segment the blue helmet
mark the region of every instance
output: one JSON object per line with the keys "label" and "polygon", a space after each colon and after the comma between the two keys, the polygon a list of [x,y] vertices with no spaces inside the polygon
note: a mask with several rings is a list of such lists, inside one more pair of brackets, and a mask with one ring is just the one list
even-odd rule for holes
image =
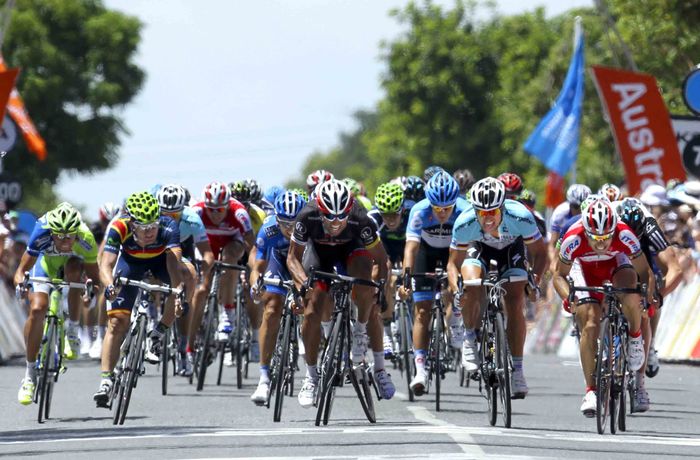
{"label": "blue helmet", "polygon": [[423,178],[425,182],[427,182],[436,174],[441,171],[444,171],[444,168],[441,167],[436,165],[430,165],[432,166],[428,166],[424,171],[424,175]]}
{"label": "blue helmet", "polygon": [[444,171],[439,171],[429,180],[425,188],[425,193],[427,197],[432,205],[444,207],[449,206],[455,203],[459,195],[459,185],[455,179],[448,173]]}
{"label": "blue helmet", "polygon": [[274,203],[277,197],[285,192],[285,190],[283,187],[276,185],[270,187],[264,192],[263,197],[266,201],[270,203]]}
{"label": "blue helmet", "polygon": [[299,193],[292,191],[288,191],[279,195],[278,195],[274,202],[275,214],[281,219],[290,220],[295,219],[298,214],[307,202]]}

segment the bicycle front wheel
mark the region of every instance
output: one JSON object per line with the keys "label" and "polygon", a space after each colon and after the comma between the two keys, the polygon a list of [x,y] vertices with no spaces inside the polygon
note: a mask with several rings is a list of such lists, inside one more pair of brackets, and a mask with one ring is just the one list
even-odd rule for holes
{"label": "bicycle front wheel", "polygon": [[217,298],[215,294],[210,296],[206,307],[205,318],[201,339],[196,351],[197,355],[196,363],[197,383],[196,390],[201,391],[205,382],[206,372],[211,358],[211,347],[214,341],[214,336],[216,324],[216,306]]}
{"label": "bicycle front wheel", "polygon": [[496,373],[495,342],[496,338],[492,323],[488,322],[485,319],[482,323],[482,328],[480,352],[480,360],[481,364],[480,373],[487,400],[489,424],[495,426],[497,418],[498,381]]}
{"label": "bicycle front wheel", "polygon": [[275,399],[273,419],[275,423],[280,421],[285,393],[285,383],[290,372],[289,358],[290,356],[290,337],[292,333],[291,328],[292,321],[290,315],[292,314],[284,314],[283,319],[281,341],[280,347],[275,350],[279,353],[274,385],[275,385]]}
{"label": "bicycle front wheel", "polygon": [[236,322],[233,346],[234,347],[236,362],[236,384],[238,389],[242,389],[243,379],[243,370],[244,365],[243,360],[243,308],[243,303],[238,303],[236,307]]}
{"label": "bicycle front wheel", "polygon": [[145,318],[141,316],[138,320],[136,337],[131,342],[127,360],[127,367],[125,371],[122,375],[122,388],[121,388],[123,400],[122,402],[121,413],[119,417],[118,424],[123,425],[125,420],[130,403],[132,392],[136,384],[141,369],[142,363],[146,331]]}
{"label": "bicycle front wheel", "polygon": [[315,425],[319,426],[322,420],[324,425],[327,425],[331,412],[336,386],[341,382],[336,382],[336,379],[340,379],[340,371],[342,363],[346,331],[343,322],[343,314],[335,316],[331,331],[331,335],[323,354],[318,390],[320,396],[317,401],[317,411]]}
{"label": "bicycle front wheel", "polygon": [[435,381],[435,407],[436,411],[440,411],[440,396],[443,362],[444,357],[441,352],[441,343],[443,340],[443,336],[444,318],[441,310],[440,313],[434,317],[433,332],[431,339],[431,355],[432,365],[431,365],[433,377]]}
{"label": "bicycle front wheel", "polygon": [[613,347],[613,340],[610,322],[608,318],[604,318],[601,323],[598,341],[598,346],[595,375],[597,388],[596,393],[597,400],[596,411],[597,430],[599,434],[604,434],[607,421],[610,410],[610,392],[612,368],[612,362],[614,354]]}
{"label": "bicycle front wheel", "polygon": [[406,380],[408,398],[412,403],[414,400],[414,394],[410,386],[410,382],[416,372],[414,368],[415,364],[410,353],[410,330],[409,319],[407,311],[408,305],[404,302],[402,302],[399,307],[400,329],[401,357],[403,361],[403,369]]}
{"label": "bicycle front wheel", "polygon": [[512,415],[511,400],[511,391],[510,372],[511,360],[509,351],[504,323],[504,319],[502,313],[498,313],[495,318],[496,334],[495,350],[496,366],[496,370],[498,378],[498,391],[500,398],[502,416],[505,428],[510,428]]}
{"label": "bicycle front wheel", "polygon": [[[170,343],[172,334],[171,328],[168,328],[162,338],[162,345],[163,343],[161,362],[161,385],[162,395],[167,395],[168,385],[168,380],[169,364],[171,356],[172,348]],[[176,327],[175,323],[172,327]]]}
{"label": "bicycle front wheel", "polygon": [[52,366],[57,350],[57,319],[54,317],[49,317],[46,321],[45,341],[40,350],[40,356],[38,372],[38,379],[36,391],[39,406],[38,415],[38,423],[41,423],[48,418],[48,413],[50,409],[50,389],[53,379],[49,371]]}

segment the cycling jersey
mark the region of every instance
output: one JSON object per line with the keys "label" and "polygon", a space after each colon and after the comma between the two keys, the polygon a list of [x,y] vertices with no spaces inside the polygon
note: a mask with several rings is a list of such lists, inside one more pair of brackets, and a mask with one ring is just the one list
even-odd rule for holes
{"label": "cycling jersey", "polygon": [[560,235],[563,234],[562,227],[573,215],[571,211],[571,205],[565,201],[557,206],[554,210],[551,217],[551,222],[550,231],[559,233]]}
{"label": "cycling jersey", "polygon": [[256,235],[262,226],[264,221],[268,214],[262,209],[258,206],[253,203],[249,203],[246,209],[249,215],[252,229]]}
{"label": "cycling jersey", "polygon": [[199,214],[191,207],[188,206],[183,208],[179,223],[180,241],[182,244],[192,237],[193,242],[196,244],[206,241],[208,239],[205,227]]}
{"label": "cycling jersey", "polygon": [[366,210],[369,211],[373,208],[371,200],[364,196],[360,195],[359,195],[355,197],[357,201],[359,201]]}
{"label": "cycling jersey", "polygon": [[456,221],[450,247],[454,249],[465,250],[470,243],[478,242],[496,249],[502,249],[514,243],[518,238],[522,238],[524,242],[528,244],[542,238],[532,213],[521,203],[506,198],[501,212],[502,218],[498,228],[498,238],[488,233],[484,233],[478,220],[475,209],[470,209],[461,214]]}
{"label": "cycling jersey", "polygon": [[378,232],[386,250],[390,260],[393,264],[401,262],[403,258],[406,238],[406,230],[408,222],[409,211],[401,209],[401,222],[395,230],[389,230],[385,224],[381,212],[375,208],[368,213],[368,216],[374,221],[378,228]]}
{"label": "cycling jersey", "polygon": [[251,219],[243,204],[234,199],[230,199],[226,215],[222,221],[217,226],[212,222],[205,211],[205,206],[204,202],[199,202],[192,207],[199,215],[205,227],[214,256],[218,258],[219,255],[224,246],[230,242],[236,240],[243,242],[244,235],[252,231]]}
{"label": "cycling jersey", "polygon": [[455,208],[446,222],[441,224],[433,212],[429,199],[425,198],[414,205],[410,212],[406,232],[406,240],[418,242],[424,241],[430,247],[447,249],[450,245],[454,224],[460,214],[467,209],[471,209],[471,205],[464,198],[458,198],[455,204]]}
{"label": "cycling jersey", "polygon": [[583,271],[590,270],[594,270],[602,264],[609,261],[613,260],[618,253],[622,253],[626,255],[631,259],[638,257],[641,253],[641,245],[639,240],[631,229],[624,222],[618,222],[613,235],[613,241],[607,251],[600,253],[593,250],[586,236],[582,221],[572,225],[572,226],[564,236],[559,253],[560,260],[564,263],[568,265],[572,264],[574,260],[579,260]]}
{"label": "cycling jersey", "polygon": [[[257,235],[256,242],[256,260],[267,260],[267,266],[264,276],[267,278],[273,278],[285,280],[291,279],[286,266],[286,260],[290,242],[284,236],[277,222],[276,216],[272,215],[267,217]],[[271,293],[282,295],[286,295],[286,290],[282,287],[267,285],[266,290]]]}
{"label": "cycling jersey", "polygon": [[302,210],[297,217],[292,239],[296,243],[304,246],[311,241],[314,245],[329,246],[342,245],[353,242],[360,246],[370,248],[376,245],[379,241],[376,224],[368,217],[367,212],[362,205],[355,201],[349,213],[346,226],[338,236],[331,236],[326,232],[322,222],[322,215],[315,200],[308,203]]}
{"label": "cycling jersey", "polygon": [[118,254],[121,248],[121,259],[128,263],[137,262],[144,262],[158,257],[164,254],[167,249],[178,247],[180,246],[180,234],[178,225],[172,217],[160,216],[158,221],[159,227],[156,239],[153,243],[143,247],[137,243],[129,225],[129,217],[121,217],[112,221],[108,227],[105,246],[104,250],[111,253]]}

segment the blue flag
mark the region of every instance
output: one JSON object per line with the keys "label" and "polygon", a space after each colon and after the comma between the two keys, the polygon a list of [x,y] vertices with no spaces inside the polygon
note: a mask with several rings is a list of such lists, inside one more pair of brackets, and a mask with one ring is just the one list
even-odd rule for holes
{"label": "blue flag", "polygon": [[584,91],[584,43],[579,21],[577,18],[575,48],[564,84],[554,106],[540,122],[524,144],[524,151],[540,159],[548,169],[564,177],[576,162],[578,149],[580,124],[582,116],[582,107]]}

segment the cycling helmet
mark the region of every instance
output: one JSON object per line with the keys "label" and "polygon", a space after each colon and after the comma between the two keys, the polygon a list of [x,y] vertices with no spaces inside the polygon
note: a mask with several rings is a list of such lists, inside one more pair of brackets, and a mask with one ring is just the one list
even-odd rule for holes
{"label": "cycling helmet", "polygon": [[443,207],[453,205],[459,196],[459,187],[457,181],[443,169],[432,176],[426,187],[426,196],[432,205]]}
{"label": "cycling helmet", "polygon": [[52,233],[69,234],[76,233],[82,222],[80,213],[68,202],[62,202],[57,207],[46,214],[46,221]]}
{"label": "cycling helmet", "polygon": [[425,186],[424,182],[420,177],[416,176],[409,176],[406,181],[406,185],[404,191],[404,195],[405,199],[410,200],[417,202],[425,198]]}
{"label": "cycling helmet", "polygon": [[600,189],[598,194],[606,195],[610,202],[617,201],[622,198],[622,194],[620,189],[617,185],[610,183],[605,183]]}
{"label": "cycling helmet", "polygon": [[607,200],[607,199],[608,198],[603,195],[595,194],[589,194],[583,201],[580,206],[581,211],[583,214],[588,207],[588,206],[595,201],[600,199]]}
{"label": "cycling helmet", "polygon": [[158,220],[160,213],[160,208],[157,199],[150,193],[146,191],[134,193],[127,198],[125,205],[125,210],[134,221],[140,224],[149,224]]}
{"label": "cycling helmet", "polygon": [[231,196],[238,201],[245,204],[249,203],[251,200],[251,191],[247,180],[240,180],[229,184]]}
{"label": "cycling helmet", "polygon": [[644,211],[639,201],[633,198],[626,198],[618,205],[617,212],[621,221],[628,225],[637,236],[642,235],[644,231],[644,224],[645,218]]}
{"label": "cycling helmet", "polygon": [[572,184],[567,190],[566,195],[566,199],[571,205],[576,206],[580,206],[583,201],[591,193],[591,189],[587,186],[583,184]]}
{"label": "cycling helmet", "polygon": [[322,169],[313,172],[307,176],[306,183],[309,192],[313,191],[318,184],[334,179],[334,175],[330,172]]}
{"label": "cycling helmet", "polygon": [[459,186],[460,190],[460,194],[466,194],[467,192],[475,182],[475,178],[469,169],[461,169],[454,172],[453,175]]}
{"label": "cycling helmet", "polygon": [[250,201],[255,204],[259,205],[263,199],[262,189],[257,180],[253,179],[246,179],[246,181],[250,190]]}
{"label": "cycling helmet", "polygon": [[276,185],[270,187],[264,192],[263,197],[264,200],[273,205],[278,196],[284,194],[285,190],[283,187]]}
{"label": "cycling helmet", "polygon": [[275,212],[278,218],[284,220],[294,220],[298,214],[306,204],[306,202],[301,195],[293,191],[288,191],[278,195],[275,199],[274,204]]}
{"label": "cycling helmet", "polygon": [[523,185],[522,180],[517,174],[506,172],[498,176],[497,179],[504,183],[505,190],[506,194],[510,196],[516,196],[520,194],[523,189]]}
{"label": "cycling helmet", "polygon": [[518,200],[529,207],[534,208],[536,204],[536,196],[535,192],[528,189],[523,189],[520,193]]}
{"label": "cycling helmet", "polygon": [[208,207],[218,208],[227,206],[230,198],[230,190],[225,184],[215,181],[206,186],[203,193],[205,206]]}
{"label": "cycling helmet", "polygon": [[99,212],[99,217],[101,221],[107,222],[111,221],[119,212],[120,208],[119,206],[112,202],[106,202],[100,207]]}
{"label": "cycling helmet", "polygon": [[433,165],[428,167],[424,170],[424,174],[423,178],[426,183],[436,174],[441,171],[444,171],[444,168],[441,167],[436,165]]}
{"label": "cycling helmet", "polygon": [[345,178],[341,180],[346,184],[348,188],[354,196],[358,196],[359,195],[361,191],[360,186],[358,182],[352,178],[348,177]]}
{"label": "cycling helmet", "polygon": [[504,204],[505,198],[505,185],[499,180],[492,177],[487,177],[476,182],[472,187],[469,193],[471,205],[478,210],[488,211],[499,208]]}
{"label": "cycling helmet", "polygon": [[334,179],[322,183],[316,190],[316,201],[321,212],[325,215],[341,217],[346,217],[352,206],[354,201],[351,193],[347,186],[341,181]]}
{"label": "cycling helmet", "polygon": [[389,183],[397,184],[401,186],[403,191],[404,190],[406,189],[408,177],[404,176],[397,176],[389,181]]}
{"label": "cycling helmet", "polygon": [[307,202],[309,201],[309,196],[307,191],[300,188],[297,188],[289,190],[298,194]]}
{"label": "cycling helmet", "polygon": [[183,187],[177,184],[168,184],[161,187],[156,196],[161,209],[161,211],[174,213],[182,211],[186,204],[187,204],[185,191]]}
{"label": "cycling helmet", "polygon": [[399,212],[402,206],[404,197],[404,193],[399,184],[393,183],[386,183],[380,185],[377,189],[375,195],[375,204],[381,213],[395,213]]}
{"label": "cycling helmet", "polygon": [[585,231],[590,235],[603,236],[613,233],[617,224],[617,215],[612,208],[609,201],[602,199],[595,199],[586,209],[582,216],[582,220]]}

